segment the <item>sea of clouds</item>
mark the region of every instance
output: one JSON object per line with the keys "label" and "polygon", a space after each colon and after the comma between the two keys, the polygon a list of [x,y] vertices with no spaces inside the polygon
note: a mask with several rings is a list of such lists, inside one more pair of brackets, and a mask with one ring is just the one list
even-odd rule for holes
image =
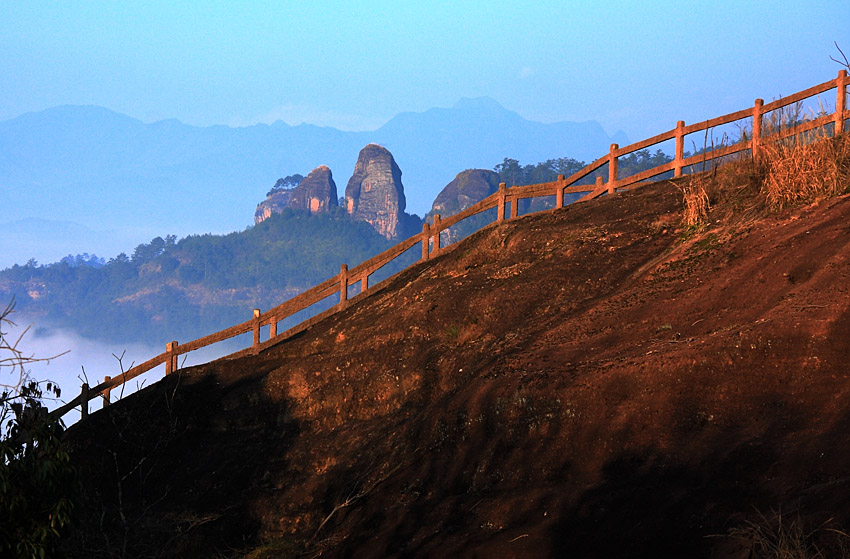
{"label": "sea of clouds", "polygon": [[[11,317],[16,325],[4,325],[3,331],[10,343],[17,343],[24,356],[41,360],[28,363],[25,369],[32,380],[51,381],[61,388],[61,398],[46,400],[48,409],[55,409],[79,395],[82,383],[87,381],[91,388],[103,381],[105,376],[116,377],[136,364],[141,363],[163,352],[165,347],[160,348],[141,343],[109,343],[85,338],[71,331],[52,327],[42,320],[15,313]],[[122,387],[112,389],[111,398],[113,402],[161,379],[164,374],[164,364],[129,381]],[[210,361],[236,350],[234,343],[219,344],[179,357],[180,366],[189,366]],[[2,371],[2,384],[10,384],[16,380],[17,372],[5,367]],[[79,406],[63,417],[65,424],[69,425],[79,420],[80,412]],[[94,412],[102,407],[102,399],[98,397],[90,402],[89,409]]]}

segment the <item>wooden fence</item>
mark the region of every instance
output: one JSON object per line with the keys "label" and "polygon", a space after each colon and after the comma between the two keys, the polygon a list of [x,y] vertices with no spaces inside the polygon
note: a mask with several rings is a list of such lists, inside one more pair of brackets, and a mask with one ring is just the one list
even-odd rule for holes
{"label": "wooden fence", "polygon": [[[569,177],[559,176],[557,181],[509,188],[502,182],[498,191],[459,213],[444,219],[435,214],[433,224],[425,223],[422,232],[371,258],[350,269],[344,263],[339,274],[267,311],[254,310],[253,319],[184,344],[173,341],[166,344],[166,351],[113,378],[107,376],[103,382],[93,387],[83,384],[80,395],[51,413],[59,417],[80,405],[83,418],[87,417],[89,400],[102,396],[104,406],[109,404],[111,390],[164,363],[166,376],[178,370],[178,356],[250,332],[254,333],[252,346],[224,357],[230,359],[259,352],[290,337],[379,289],[388,279],[374,286],[369,283],[369,276],[416,245],[421,243],[421,260],[427,260],[448,249],[441,246],[441,232],[474,215],[497,208],[497,222],[518,217],[518,200],[554,195],[556,209],[563,207],[565,194],[586,193],[575,202],[582,202],[606,194],[613,197],[617,191],[635,188],[651,178],[672,171],[674,177],[681,176],[684,168],[749,150],[755,156],[761,144],[786,138],[831,125],[833,134],[841,133],[850,114],[846,106],[848,78],[847,70],[841,70],[836,78],[767,104],[757,98],[753,107],[691,125],[679,121],[674,129],[622,148],[613,143],[608,153]],[[836,88],[835,110],[792,127],[771,127],[765,132],[763,118],[773,111],[778,111]],[[750,118],[750,138],[685,157],[685,139],[687,135],[711,129]],[[675,140],[675,155],[672,161],[624,178],[618,177],[618,158],[669,140]],[[340,303],[282,332],[278,332],[279,322],[337,293]],[[606,165],[608,181],[597,175],[595,184],[576,184]],[[360,293],[349,299],[349,288],[360,282]],[[261,330],[268,326],[268,337],[261,342]]]}

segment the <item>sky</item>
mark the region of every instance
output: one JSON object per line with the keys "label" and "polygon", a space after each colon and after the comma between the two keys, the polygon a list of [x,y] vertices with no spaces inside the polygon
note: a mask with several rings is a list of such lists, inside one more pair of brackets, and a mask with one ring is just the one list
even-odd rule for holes
{"label": "sky", "polygon": [[847,0],[692,2],[580,2],[536,0],[532,2],[377,2],[372,0],[292,2],[179,2],[152,0],[144,2],[56,2],[0,0],[0,121],[63,104],[96,104],[147,122],[175,118],[188,124],[241,126],[282,120],[292,125],[305,122],[348,130],[374,130],[398,113],[453,106],[461,97],[488,96],[528,119],[544,122],[597,120],[610,134],[622,129],[633,142],[672,128],[677,120],[695,122],[751,106],[757,96],[770,100],[834,78],[841,67],[828,57],[840,57],[834,41],[850,55],[850,4]]}
{"label": "sky", "polygon": [[[847,0],[670,2],[580,2],[537,0],[530,2],[377,2],[373,0],[272,2],[74,1],[0,0],[0,121],[59,105],[97,105],[149,122],[174,118],[188,124],[244,126],[281,120],[293,126],[303,122],[349,130],[374,130],[399,113],[453,106],[460,98],[488,96],[528,119],[543,122],[597,120],[610,135],[621,129],[634,142],[673,128],[677,119],[692,123],[749,107],[758,96],[768,101],[834,78],[842,67],[829,57],[841,58],[834,41],[850,56],[850,4]],[[61,365],[64,383],[78,387],[76,376],[87,362],[90,370],[113,370],[112,348],[90,345],[59,331],[34,337],[32,351],[43,357],[55,348],[77,348]],[[131,348],[136,352],[127,361],[142,359],[156,352],[151,348]],[[95,355],[109,362],[91,366]]]}

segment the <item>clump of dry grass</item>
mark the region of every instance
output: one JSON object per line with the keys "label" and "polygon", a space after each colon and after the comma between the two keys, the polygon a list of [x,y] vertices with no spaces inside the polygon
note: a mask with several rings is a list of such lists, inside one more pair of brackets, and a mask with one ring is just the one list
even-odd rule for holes
{"label": "clump of dry grass", "polygon": [[[749,557],[753,559],[818,559],[829,556],[817,545],[816,540],[822,540],[830,550],[837,548],[843,551],[848,537],[845,532],[828,527],[832,522],[831,518],[814,529],[809,529],[799,515],[787,516],[780,511],[766,514],[758,512],[755,520],[746,522],[743,526],[729,531],[729,536],[747,541],[750,547]],[[845,556],[842,551],[841,556]]]}
{"label": "clump of dry grass", "polygon": [[845,193],[850,189],[850,135],[843,134],[833,137],[820,136],[809,143],[790,145],[779,142],[766,144],[761,147],[756,163],[762,177],[762,191],[767,206],[773,209],[781,209],[798,202],[816,201]]}
{"label": "clump of dry grass", "polygon": [[683,222],[685,226],[690,227],[697,225],[703,221],[708,215],[710,208],[710,198],[708,190],[713,178],[703,174],[689,177],[689,179],[680,189],[683,195],[684,208],[683,217]]}
{"label": "clump of dry grass", "polygon": [[709,171],[692,175],[677,185],[683,196],[684,207],[682,219],[684,225],[690,227],[704,222],[712,208],[719,207],[738,218],[754,217],[767,211],[775,211],[800,203],[814,202],[850,192],[850,132],[829,137],[823,130],[805,133],[800,137],[771,142],[769,136],[765,138],[755,158],[748,155],[742,155]]}

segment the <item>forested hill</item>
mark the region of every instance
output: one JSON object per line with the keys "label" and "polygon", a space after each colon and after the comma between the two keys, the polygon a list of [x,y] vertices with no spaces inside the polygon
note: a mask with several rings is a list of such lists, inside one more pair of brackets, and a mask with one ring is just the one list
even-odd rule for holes
{"label": "forested hill", "polygon": [[[131,255],[120,254],[103,264],[97,257],[69,257],[55,264],[39,265],[35,261],[0,271],[0,300],[16,299],[18,310],[36,318],[40,327],[52,326],[68,328],[84,336],[111,342],[147,342],[159,345],[169,340],[190,340],[247,320],[253,308],[267,309],[337,274],[341,263],[355,265],[392,246],[397,240],[387,240],[366,222],[353,220],[339,207],[328,213],[315,214],[289,209],[247,229],[226,235],[192,235],[179,240],[171,234],[137,246]],[[493,168],[499,181],[516,186],[555,180],[558,174],[570,175],[585,166],[583,162],[570,158],[551,159],[534,164],[521,164],[517,159],[507,158]],[[620,159],[620,168],[625,176],[670,160],[666,154],[644,150]],[[378,281],[418,258],[413,254],[378,272],[371,281]],[[486,222],[473,220],[456,231],[455,241],[479,228]]]}
{"label": "forested hill", "polygon": [[173,339],[188,340],[248,319],[253,307],[267,308],[337,273],[341,263],[358,263],[394,244],[377,233],[367,223],[350,220],[343,211],[316,215],[288,210],[246,230],[225,235],[196,235],[177,240],[174,236],[158,237],[137,247],[130,256],[122,253],[99,267],[69,259],[50,265],[18,265],[0,272],[0,297],[6,300],[14,295],[19,310],[45,319],[40,323],[72,328],[84,336],[119,342],[140,341],[158,343]]}

